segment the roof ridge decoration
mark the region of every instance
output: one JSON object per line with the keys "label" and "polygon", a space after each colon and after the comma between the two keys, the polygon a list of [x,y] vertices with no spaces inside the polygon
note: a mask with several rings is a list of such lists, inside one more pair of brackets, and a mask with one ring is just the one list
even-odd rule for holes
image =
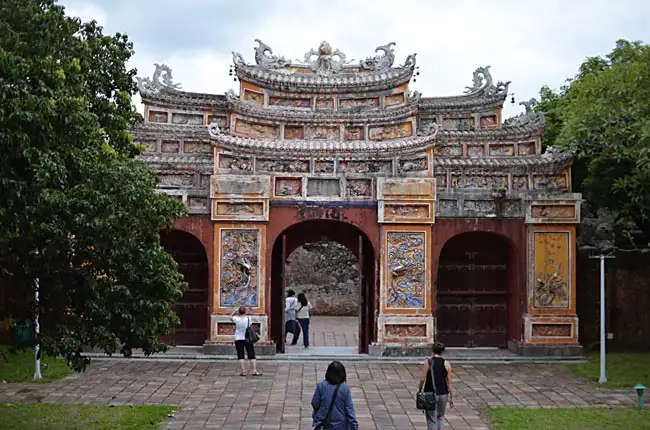
{"label": "roof ridge decoration", "polygon": [[489,70],[491,66],[478,67],[473,74],[473,84],[470,88],[468,85],[465,89],[464,94],[469,95],[481,95],[485,96],[502,95],[506,95],[508,92],[508,88],[511,81],[499,81],[494,85],[493,79]]}
{"label": "roof ridge decoration", "polygon": [[534,98],[532,98],[527,101],[523,101],[518,104],[525,107],[525,112],[513,117],[505,119],[503,125],[505,127],[541,126],[545,124],[545,112],[534,112],[533,109],[540,103]]}
{"label": "roof ridge decoration", "polygon": [[[344,65],[350,64],[353,60],[347,61],[347,55],[338,49],[334,50],[328,41],[322,41],[317,50],[311,49],[304,55],[304,64],[308,65],[313,72],[323,77],[327,77],[333,74],[338,73],[342,70]],[[313,59],[314,55],[318,58]]]}
{"label": "roof ridge decoration", "polygon": [[383,52],[383,55],[376,55],[371,57],[367,57],[366,59],[359,62],[360,67],[365,70],[380,71],[389,68],[393,65],[395,58],[393,46],[397,44],[394,42],[389,42],[387,45],[378,46],[375,50],[376,53],[380,51]]}
{"label": "roof ridge decoration", "polygon": [[136,77],[138,89],[139,89],[140,93],[147,95],[153,95],[158,93],[163,90],[173,92],[177,92],[181,89],[181,85],[173,82],[172,69],[165,64],[154,63],[155,69],[152,78],[146,77],[144,78]]}

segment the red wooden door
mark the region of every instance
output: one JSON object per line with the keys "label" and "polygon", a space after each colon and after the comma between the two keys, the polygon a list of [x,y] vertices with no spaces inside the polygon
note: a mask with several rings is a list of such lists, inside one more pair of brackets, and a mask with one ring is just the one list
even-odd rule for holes
{"label": "red wooden door", "polygon": [[472,233],[453,238],[442,251],[439,263],[437,285],[437,316],[438,340],[449,346],[472,347],[486,346],[499,347],[507,347],[507,305],[509,293],[508,284],[508,246],[495,240],[492,236],[479,233]]}

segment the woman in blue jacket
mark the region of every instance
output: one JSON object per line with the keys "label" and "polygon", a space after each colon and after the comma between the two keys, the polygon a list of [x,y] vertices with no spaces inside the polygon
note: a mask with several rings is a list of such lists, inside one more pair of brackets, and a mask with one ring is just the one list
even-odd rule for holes
{"label": "woman in blue jacket", "polygon": [[325,377],[325,380],[318,383],[311,403],[313,408],[313,429],[319,429],[344,430],[358,430],[359,428],[350,390],[346,383],[346,371],[344,365],[338,361],[333,361],[328,367]]}

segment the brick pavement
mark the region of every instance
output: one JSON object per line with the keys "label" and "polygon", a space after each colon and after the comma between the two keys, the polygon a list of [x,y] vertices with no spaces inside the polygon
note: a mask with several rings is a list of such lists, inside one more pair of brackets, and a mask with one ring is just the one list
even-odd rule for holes
{"label": "brick pavement", "polygon": [[[312,316],[310,322],[310,346],[319,347],[354,347],[358,346],[359,321],[358,317]],[[302,336],[298,343],[302,345]]]}
{"label": "brick pavement", "polygon": [[[136,361],[97,361],[87,371],[50,384],[0,384],[0,402],[39,401],[57,403],[79,403],[105,405],[142,404],[168,404],[181,406],[176,414],[165,423],[164,429],[311,429],[310,402],[316,382],[323,377],[327,363],[321,362],[300,364],[262,363],[263,377],[242,377],[237,375],[236,363]],[[631,405],[635,403],[634,394],[603,390],[574,377],[561,365],[465,365],[457,367],[455,372],[456,408],[447,414],[448,429],[489,429],[480,414],[489,406],[534,407],[576,407],[600,405]],[[420,370],[420,366],[409,364],[385,364],[351,363],[346,366],[361,429],[403,430],[426,427],[423,415],[415,409],[413,396]]]}

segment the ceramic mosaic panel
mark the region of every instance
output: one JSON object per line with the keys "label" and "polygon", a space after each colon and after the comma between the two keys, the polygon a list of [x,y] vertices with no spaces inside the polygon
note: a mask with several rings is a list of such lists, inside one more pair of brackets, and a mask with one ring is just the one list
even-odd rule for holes
{"label": "ceramic mosaic panel", "polygon": [[526,175],[513,175],[512,178],[512,189],[515,190],[523,190],[528,189],[529,186],[528,181],[528,176]]}
{"label": "ceramic mosaic panel", "polygon": [[212,145],[208,142],[201,142],[197,140],[184,140],[183,145],[183,151],[186,153],[212,153]]}
{"label": "ceramic mosaic panel", "polygon": [[261,105],[265,104],[264,103],[264,96],[262,93],[245,89],[244,92],[244,100],[250,102]]}
{"label": "ceramic mosaic panel", "polygon": [[375,160],[373,161],[343,161],[339,162],[338,172],[362,174],[369,173],[383,173],[388,174],[392,173],[392,161],[388,160]]}
{"label": "ceramic mosaic panel", "polygon": [[229,216],[252,215],[264,215],[264,207],[262,202],[217,202],[215,213],[220,216]]}
{"label": "ceramic mosaic panel", "polygon": [[161,146],[161,152],[166,153],[178,153],[180,149],[180,142],[176,140],[163,140]]}
{"label": "ceramic mosaic panel", "polygon": [[154,153],[157,152],[157,141],[155,140],[147,140],[139,143],[144,146],[144,152],[150,153]]}
{"label": "ceramic mosaic panel", "polygon": [[532,324],[532,336],[537,337],[572,337],[572,324],[557,324]]}
{"label": "ceramic mosaic panel", "polygon": [[259,276],[260,234],[258,229],[220,229],[219,281],[219,295],[221,307],[233,307],[238,306],[259,307]]}
{"label": "ceramic mosaic panel", "polygon": [[359,140],[363,140],[365,139],[364,132],[364,127],[347,127],[345,128],[344,139],[347,141]]}
{"label": "ceramic mosaic panel", "polygon": [[340,127],[336,126],[314,126],[313,131],[313,138],[316,139],[332,140],[336,141],[340,140]]}
{"label": "ceramic mosaic panel", "polygon": [[408,337],[426,337],[426,328],[427,328],[425,324],[386,324],[384,329],[385,337],[390,338],[398,339],[402,339]]}
{"label": "ceramic mosaic panel", "polygon": [[386,265],[387,281],[385,302],[387,309],[420,309],[425,307],[426,283],[426,233],[409,231],[388,231],[386,241],[387,254]]}
{"label": "ceramic mosaic panel", "polygon": [[288,160],[268,159],[258,158],[256,161],[256,172],[309,172],[309,160],[302,160],[298,159]]}
{"label": "ceramic mosaic panel", "polygon": [[425,155],[424,157],[414,158],[400,159],[398,163],[398,171],[401,173],[423,171],[428,171],[428,159]]}
{"label": "ceramic mosaic panel", "polygon": [[279,138],[279,127],[273,125],[254,123],[250,122],[237,118],[236,120],[235,131],[242,134],[255,137],[270,138]]}
{"label": "ceramic mosaic panel", "polygon": [[300,197],[302,194],[302,178],[288,178],[278,177],[275,181],[274,195],[282,197]]}
{"label": "ceramic mosaic panel", "polygon": [[535,308],[546,308],[569,309],[570,299],[571,261],[570,232],[536,231],[533,235],[534,256],[533,260],[535,281],[533,299]]}
{"label": "ceramic mosaic panel", "polygon": [[172,124],[195,125],[203,125],[203,114],[178,113],[172,113]]}
{"label": "ceramic mosaic panel", "polygon": [[347,179],[346,184],[346,197],[372,197],[372,179]]}
{"label": "ceramic mosaic panel", "polygon": [[518,146],[518,155],[523,155],[521,156],[530,155],[534,155],[536,152],[535,147],[535,143],[533,142],[529,142],[531,143],[519,143]]}
{"label": "ceramic mosaic panel", "polygon": [[317,110],[328,109],[334,109],[334,98],[332,97],[326,96],[324,97],[318,97],[316,98],[315,107]]}
{"label": "ceramic mosaic panel", "polygon": [[284,139],[303,139],[305,138],[305,134],[304,127],[302,126],[285,126],[284,129]]}
{"label": "ceramic mosaic panel", "polygon": [[209,115],[208,118],[208,124],[216,123],[221,128],[225,128],[227,125],[227,118],[224,116]]}
{"label": "ceramic mosaic panel", "polygon": [[450,130],[473,130],[475,127],[475,122],[474,118],[446,118],[448,119],[443,119],[442,124],[442,128]]}
{"label": "ceramic mosaic panel", "polygon": [[434,149],[434,154],[441,156],[463,156],[463,148],[461,144],[448,144],[446,145],[439,145],[441,146],[436,145]]}
{"label": "ceramic mosaic panel", "polygon": [[394,125],[378,126],[373,126],[369,128],[369,139],[374,140],[396,139],[399,138],[409,137],[413,135],[413,125],[411,121],[403,123]]}
{"label": "ceramic mosaic panel", "polygon": [[495,145],[489,145],[489,156],[513,156],[515,153],[515,148],[513,144],[502,145],[498,145],[494,144]]}
{"label": "ceramic mosaic panel", "polygon": [[492,129],[499,128],[499,125],[497,121],[497,116],[495,115],[491,115],[489,116],[482,116],[480,119],[480,128],[483,129]]}
{"label": "ceramic mosaic panel", "polygon": [[400,94],[395,94],[386,96],[385,99],[385,107],[388,107],[402,105],[405,103],[405,97],[404,93],[398,93]]}
{"label": "ceramic mosaic panel", "polygon": [[333,173],[334,171],[334,163],[333,161],[317,160],[315,161],[314,162],[314,172],[317,173]]}
{"label": "ceramic mosaic panel", "polygon": [[564,205],[552,204],[550,205],[535,205],[531,206],[531,215],[533,218],[554,219],[563,219],[574,220],[576,217],[576,205]]}
{"label": "ceramic mosaic panel", "polygon": [[432,206],[429,202],[423,203],[413,203],[407,204],[395,202],[387,203],[384,203],[383,219],[380,221],[387,222],[393,222],[397,223],[402,222],[417,222],[426,223],[432,221],[431,206]]}
{"label": "ceramic mosaic panel", "polygon": [[168,114],[167,112],[151,110],[149,112],[148,121],[152,123],[167,123],[168,121]]}
{"label": "ceramic mosaic panel", "polygon": [[557,191],[569,191],[568,182],[568,176],[564,174],[558,175],[533,175],[533,183],[534,189],[538,190]]}
{"label": "ceramic mosaic panel", "polygon": [[194,209],[207,209],[208,207],[208,199],[204,197],[199,197],[189,196],[187,200],[187,204],[189,208]]}
{"label": "ceramic mosaic panel", "polygon": [[452,188],[469,189],[491,189],[508,188],[508,180],[507,176],[495,175],[468,175],[460,176],[452,175]]}
{"label": "ceramic mosaic panel", "polygon": [[339,109],[343,110],[347,110],[349,109],[353,110],[358,109],[371,109],[379,107],[379,98],[375,97],[376,98],[355,98],[339,99]]}
{"label": "ceramic mosaic panel", "polygon": [[483,157],[485,154],[485,146],[483,145],[467,145],[467,156],[472,157]]}
{"label": "ceramic mosaic panel", "polygon": [[159,180],[159,186],[185,187],[190,187],[194,185],[194,175],[190,174],[164,174],[158,176]]}
{"label": "ceramic mosaic panel", "polygon": [[269,106],[275,106],[295,108],[311,108],[312,100],[309,98],[296,98],[274,97],[269,97]]}
{"label": "ceramic mosaic panel", "polygon": [[218,167],[223,169],[227,169],[243,171],[252,171],[253,169],[252,160],[247,157],[241,157],[223,154],[219,154],[218,163]]}

